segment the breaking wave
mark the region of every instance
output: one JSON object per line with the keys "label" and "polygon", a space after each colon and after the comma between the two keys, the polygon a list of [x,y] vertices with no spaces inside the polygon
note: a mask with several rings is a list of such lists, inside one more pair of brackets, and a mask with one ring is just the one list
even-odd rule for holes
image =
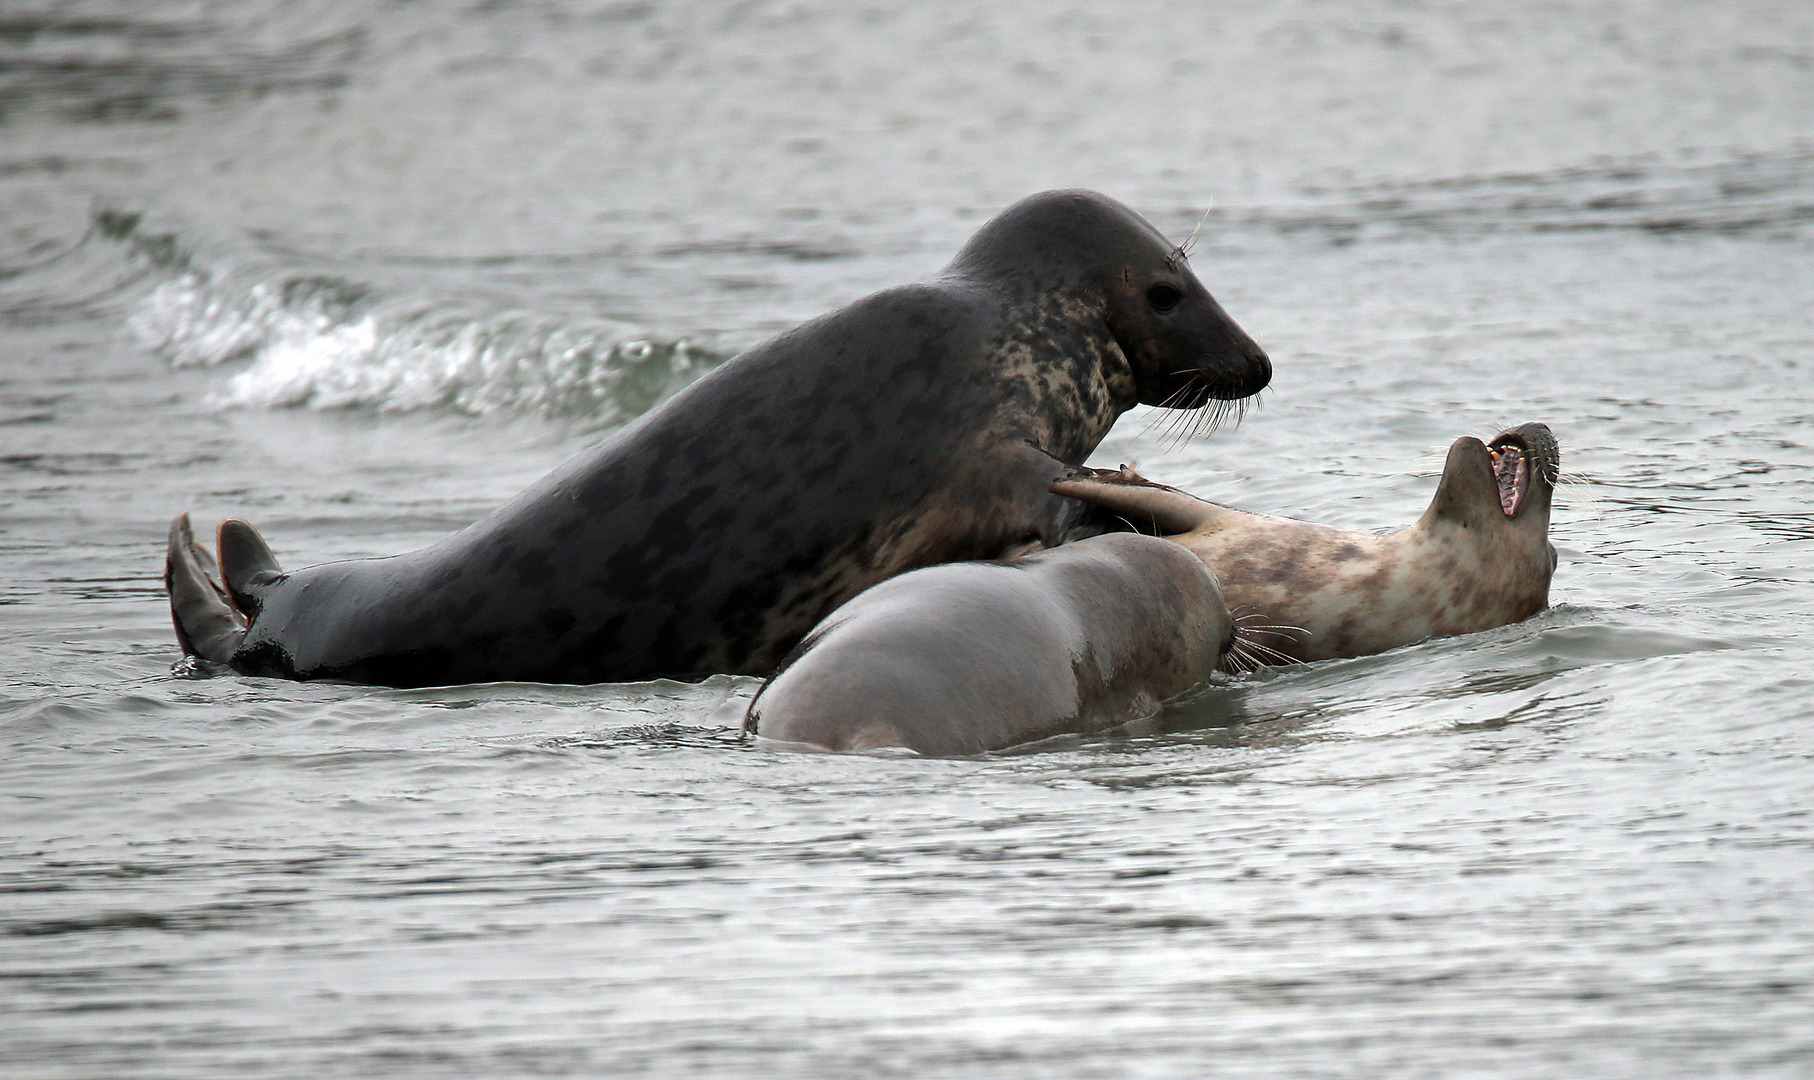
{"label": "breaking wave", "polygon": [[[388,412],[442,408],[475,415],[512,411],[576,418],[605,427],[635,417],[722,361],[723,356],[680,339],[664,338],[619,321],[565,317],[443,300],[387,297],[370,285],[327,273],[249,273],[205,268],[186,255],[166,258],[173,274],[143,294],[127,323],[140,342],[179,368],[244,363],[211,394],[211,403],[223,407],[367,408]],[[123,231],[116,214],[113,232]]]}

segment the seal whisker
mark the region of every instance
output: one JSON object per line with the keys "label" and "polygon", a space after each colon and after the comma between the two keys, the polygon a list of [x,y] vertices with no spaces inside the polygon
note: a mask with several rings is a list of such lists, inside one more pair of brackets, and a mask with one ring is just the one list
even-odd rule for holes
{"label": "seal whisker", "polygon": [[[1207,401],[1204,406],[1199,406],[1193,409],[1181,409],[1171,418],[1171,422],[1167,425],[1166,440],[1170,449],[1175,449],[1191,438],[1203,409],[1208,406]],[[1178,394],[1194,399],[1204,376],[1199,372],[1189,372],[1189,378]]]}
{"label": "seal whisker", "polygon": [[1193,440],[1197,437],[1205,425],[1206,420],[1212,422],[1217,405],[1206,403],[1200,410],[1193,415],[1181,435],[1180,442]]}
{"label": "seal whisker", "polygon": [[1270,662],[1282,665],[1302,664],[1302,661],[1267,645],[1249,639],[1246,643],[1248,647],[1261,656],[1271,658]]}
{"label": "seal whisker", "polygon": [[1199,373],[1188,370],[1171,373],[1175,375],[1188,375],[1187,380],[1165,399],[1166,405],[1169,410],[1168,419],[1174,421],[1189,413],[1193,407],[1187,403],[1194,392],[1196,379],[1200,377]]}
{"label": "seal whisker", "polygon": [[1204,437],[1219,429],[1231,412],[1230,403],[1224,400],[1217,399],[1214,404],[1205,408],[1199,415],[1193,424],[1190,436],[1193,439]]}
{"label": "seal whisker", "polygon": [[[1179,408],[1175,403],[1184,398],[1191,388],[1192,383],[1188,382],[1165,397],[1155,408],[1163,411],[1155,412],[1140,432],[1141,437],[1148,435],[1154,427],[1162,425],[1168,427],[1177,422],[1180,415]],[[1174,375],[1186,373],[1181,371],[1171,373]]]}
{"label": "seal whisker", "polygon": [[[1155,407],[1158,411],[1154,413],[1140,433],[1143,436],[1147,434],[1156,426],[1173,422],[1176,418],[1175,410],[1179,407],[1176,403],[1189,391],[1190,386],[1188,382],[1169,394]],[[1170,373],[1175,376],[1186,372],[1180,371]]]}
{"label": "seal whisker", "polygon": [[1234,425],[1238,427],[1245,414],[1245,402],[1222,399],[1213,399],[1211,403],[1207,403],[1197,416],[1187,437],[1190,440],[1206,437],[1223,427],[1231,416],[1234,418]]}
{"label": "seal whisker", "polygon": [[1308,634],[1308,630],[1303,627],[1287,624],[1261,623],[1255,624],[1250,621],[1266,617],[1264,613],[1256,610],[1247,612],[1233,618],[1244,628],[1293,631]]}
{"label": "seal whisker", "polygon": [[1585,474],[1560,471],[1558,466],[1552,483],[1557,491],[1563,494],[1568,501],[1578,504],[1593,520],[1600,520],[1603,516],[1600,503],[1594,493],[1597,482]]}
{"label": "seal whisker", "polygon": [[[1143,532],[1142,527],[1124,515],[1116,514],[1115,518],[1125,524],[1130,532],[1139,533]],[[1149,520],[1146,524],[1146,528],[1157,529],[1156,522]]]}
{"label": "seal whisker", "polygon": [[1226,671],[1241,674],[1251,673],[1262,665],[1248,652],[1248,643],[1237,636],[1234,642],[1220,660],[1220,666]]}
{"label": "seal whisker", "polygon": [[1182,414],[1171,435],[1171,449],[1177,449],[1194,438],[1197,430],[1200,425],[1202,411],[1193,411],[1187,414]]}
{"label": "seal whisker", "polygon": [[[1174,406],[1162,417],[1162,421],[1159,426],[1158,439],[1170,449],[1175,447],[1176,430],[1189,413],[1180,406]],[[1180,390],[1173,398],[1183,396],[1184,390]]]}
{"label": "seal whisker", "polygon": [[1245,636],[1241,629],[1237,628],[1235,642],[1226,655],[1225,666],[1230,663],[1241,665],[1238,670],[1245,672],[1257,671],[1261,666],[1281,666],[1299,664],[1303,661]]}
{"label": "seal whisker", "polygon": [[1261,626],[1243,626],[1242,630],[1249,633],[1295,640],[1301,637],[1309,637],[1309,631],[1298,627],[1284,627],[1276,628]]}

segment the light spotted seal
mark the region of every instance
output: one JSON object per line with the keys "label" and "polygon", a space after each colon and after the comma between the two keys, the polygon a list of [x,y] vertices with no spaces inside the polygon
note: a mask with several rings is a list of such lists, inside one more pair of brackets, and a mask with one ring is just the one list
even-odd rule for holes
{"label": "light spotted seal", "polygon": [[1383,536],[1233,510],[1140,478],[1129,469],[1118,473],[1087,470],[1052,485],[1052,491],[1100,506],[1141,531],[1153,530],[1189,549],[1216,572],[1229,607],[1242,623],[1243,654],[1263,662],[1311,661],[1376,653],[1426,638],[1474,632],[1521,621],[1545,609],[1556,558],[1547,530],[1560,460],[1558,443],[1547,426],[1532,422],[1500,434],[1488,444],[1467,436],[1452,443],[1436,494],[1426,512],[1411,527]]}
{"label": "light spotted seal", "polygon": [[987,222],[934,281],[882,291],[751,348],[567,464],[485,519],[430,547],[391,558],[330,563],[285,573],[251,525],[228,521],[218,533],[218,576],[183,515],[172,524],[166,574],[178,639],[185,652],[251,674],[413,686],[496,680],[589,682],[771,671],[817,621],[872,584],[917,567],[1055,543],[1064,505],[1046,486],[1086,458],[1119,415],[1137,402],[1184,408],[1247,397],[1268,385],[1270,360],[1227,315],[1159,232],[1124,205],[1089,191],[1035,194]]}
{"label": "light spotted seal", "polygon": [[846,752],[899,747],[935,756],[971,755],[1062,734],[1100,731],[1156,713],[1162,703],[1205,680],[1234,639],[1232,624],[1211,570],[1181,546],[1134,533],[1109,533],[1009,561],[957,563],[921,569],[877,584],[834,612],[809,633],[795,657],[762,688],[748,710],[744,730],[778,741]]}

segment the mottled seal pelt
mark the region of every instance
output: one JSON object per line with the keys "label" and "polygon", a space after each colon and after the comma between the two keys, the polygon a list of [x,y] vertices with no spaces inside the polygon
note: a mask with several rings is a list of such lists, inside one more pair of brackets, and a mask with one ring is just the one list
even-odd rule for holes
{"label": "mottled seal pelt", "polygon": [[1467,436],[1452,443],[1434,500],[1414,526],[1383,536],[1238,511],[1142,479],[1127,469],[1120,473],[1088,471],[1053,484],[1053,491],[1095,504],[1143,531],[1153,530],[1195,552],[1217,574],[1228,605],[1241,623],[1243,643],[1234,655],[1260,662],[1310,661],[1372,654],[1430,637],[1470,633],[1521,621],[1545,609],[1556,558],[1548,533],[1552,496],[1560,465],[1559,444],[1547,426],[1534,422],[1504,432],[1488,443]]}
{"label": "mottled seal pelt", "polygon": [[1187,408],[1254,395],[1270,381],[1270,361],[1203,288],[1176,247],[1133,211],[1097,193],[1067,190],[1031,196],[987,222],[934,281],[881,291],[747,350],[536,484],[489,517],[430,547],[392,558],[337,562],[284,573],[252,526],[230,520],[219,532],[219,579],[183,516],[172,523],[166,579],[184,652],[252,674],[410,686],[497,680],[589,682],[771,671],[818,620],[872,584],[917,567],[1055,543],[1066,503],[1046,487],[1089,454],[1119,415],[1137,402]]}
{"label": "mottled seal pelt", "polygon": [[902,748],[937,756],[971,755],[1062,734],[1096,732],[1154,714],[1162,702],[1206,680],[1233,639],[1233,626],[1211,570],[1181,546],[1134,533],[1110,533],[1009,561],[960,563],[925,568],[877,584],[831,614],[808,635],[796,656],[762,688],[748,710],[744,729],[774,740],[838,751]]}

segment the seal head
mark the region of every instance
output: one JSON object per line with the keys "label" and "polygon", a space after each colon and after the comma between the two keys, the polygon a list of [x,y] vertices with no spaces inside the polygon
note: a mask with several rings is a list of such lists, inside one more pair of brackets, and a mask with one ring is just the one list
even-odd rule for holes
{"label": "seal head", "polygon": [[1270,384],[1272,363],[1258,344],[1230,318],[1189,267],[1182,247],[1174,246],[1146,220],[1119,203],[1087,190],[1046,192],[1019,202],[983,227],[960,252],[945,272],[1005,283],[1018,291],[1084,296],[1098,311],[1131,371],[1139,404],[1196,409],[1213,400],[1228,401],[1252,396]]}

